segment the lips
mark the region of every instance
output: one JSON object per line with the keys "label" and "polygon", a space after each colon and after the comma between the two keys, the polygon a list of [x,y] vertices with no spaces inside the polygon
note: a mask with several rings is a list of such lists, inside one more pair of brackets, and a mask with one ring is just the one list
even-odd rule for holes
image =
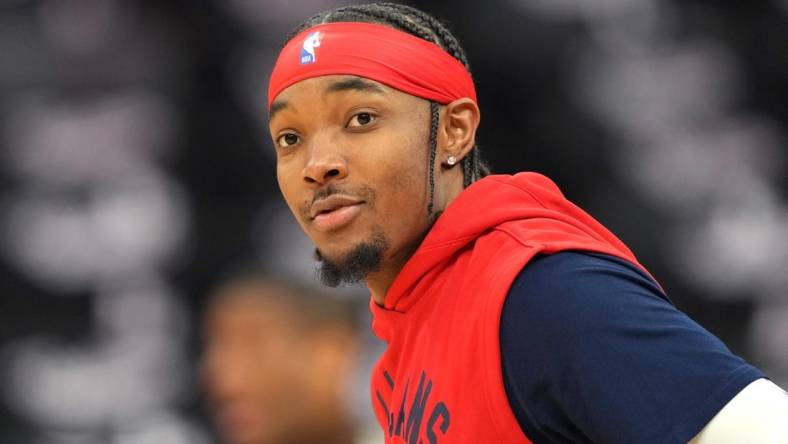
{"label": "lips", "polygon": [[345,195],[333,195],[317,201],[311,206],[309,216],[313,223],[320,229],[324,231],[328,231],[336,229],[350,222],[358,213],[364,201]]}

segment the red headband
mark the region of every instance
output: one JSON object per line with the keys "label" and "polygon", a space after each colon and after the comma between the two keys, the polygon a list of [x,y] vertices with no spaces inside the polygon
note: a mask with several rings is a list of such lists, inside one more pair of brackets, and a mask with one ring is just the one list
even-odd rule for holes
{"label": "red headband", "polygon": [[466,97],[476,101],[475,87],[468,71],[459,61],[435,44],[409,34],[384,25],[358,22],[337,22],[314,26],[302,32],[288,42],[280,53],[270,79],[268,94],[268,105],[269,109],[276,96],[286,88],[302,80],[315,77],[334,74],[355,75],[374,80],[409,94],[443,104]]}

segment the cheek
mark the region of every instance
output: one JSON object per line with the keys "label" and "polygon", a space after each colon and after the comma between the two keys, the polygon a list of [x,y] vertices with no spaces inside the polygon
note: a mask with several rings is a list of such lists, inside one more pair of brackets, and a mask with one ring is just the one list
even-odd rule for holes
{"label": "cheek", "polygon": [[289,202],[292,194],[294,172],[292,166],[292,162],[277,160],[276,172],[278,185],[281,193],[285,199]]}
{"label": "cheek", "polygon": [[391,197],[400,204],[407,204],[407,207],[400,207],[399,210],[415,207],[417,203],[423,201],[427,192],[427,182],[426,171],[422,165],[413,158],[409,158],[407,162],[400,163],[398,169],[391,169],[392,174],[388,178],[388,185],[393,192]]}
{"label": "cheek", "polygon": [[301,180],[293,166],[293,162],[283,161],[278,161],[276,170],[279,189],[286,203],[298,222],[303,227],[301,219],[299,216],[300,210],[306,200],[303,195],[303,188],[298,181]]}
{"label": "cheek", "polygon": [[381,210],[385,212],[383,216],[400,223],[419,216],[426,211],[426,202],[428,197],[426,141],[422,141],[420,137],[396,138],[386,151],[390,154],[380,160],[378,171],[380,170],[378,194],[387,196],[383,199],[379,199],[384,206]]}

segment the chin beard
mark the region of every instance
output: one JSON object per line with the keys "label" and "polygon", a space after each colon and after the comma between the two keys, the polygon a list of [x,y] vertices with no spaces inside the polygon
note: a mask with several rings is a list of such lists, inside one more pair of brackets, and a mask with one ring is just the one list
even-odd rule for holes
{"label": "chin beard", "polygon": [[373,234],[371,239],[353,247],[350,251],[341,257],[332,259],[325,256],[316,248],[315,255],[320,264],[319,273],[320,279],[323,284],[330,287],[337,287],[343,284],[353,284],[362,281],[368,274],[379,270],[383,260],[383,252],[388,249],[388,242],[381,233]]}

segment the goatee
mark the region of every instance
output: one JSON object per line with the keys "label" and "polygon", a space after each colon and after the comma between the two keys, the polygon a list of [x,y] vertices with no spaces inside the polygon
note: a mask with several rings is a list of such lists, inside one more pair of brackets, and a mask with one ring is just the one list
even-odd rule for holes
{"label": "goatee", "polygon": [[342,257],[335,259],[326,258],[317,248],[314,254],[320,263],[319,274],[321,282],[325,285],[331,287],[337,287],[343,284],[353,284],[362,281],[368,274],[379,270],[383,259],[383,254],[388,248],[388,242],[382,233],[376,233],[369,240],[357,245]]}

